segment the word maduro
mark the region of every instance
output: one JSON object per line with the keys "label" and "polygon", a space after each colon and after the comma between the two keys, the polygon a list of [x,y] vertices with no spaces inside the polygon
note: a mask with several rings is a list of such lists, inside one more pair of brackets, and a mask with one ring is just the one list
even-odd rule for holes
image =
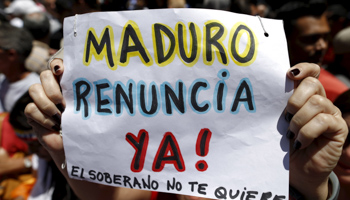
{"label": "word maduro", "polygon": [[[189,49],[187,49],[187,29],[184,23],[180,22],[176,23],[175,31],[167,25],[159,23],[152,24],[152,34],[154,57],[155,62],[159,66],[165,66],[171,63],[177,55],[186,66],[193,67],[198,61],[200,56],[200,52],[203,52],[203,62],[207,65],[212,65],[216,54],[219,62],[226,66],[229,64],[229,57],[239,66],[248,66],[254,62],[256,58],[258,49],[258,42],[254,33],[247,25],[242,22],[236,23],[231,29],[228,40],[228,44],[224,44],[227,34],[227,28],[221,23],[215,20],[211,20],[206,22],[203,28],[203,37],[198,25],[192,22],[188,22],[188,29],[190,33],[190,42]],[[115,48],[114,33],[112,26],[106,26],[98,38],[94,28],[89,28],[87,32],[84,46],[83,65],[90,66],[92,55],[98,62],[105,58],[107,66],[112,70],[116,70],[118,65],[127,67],[130,57],[138,56],[145,66],[151,66],[154,62],[152,57],[145,45],[140,29],[136,23],[130,20],[124,25],[120,38],[118,52]],[[240,53],[239,48],[239,43],[244,33],[248,36],[244,51]],[[164,37],[168,39],[169,43],[166,46]]]}

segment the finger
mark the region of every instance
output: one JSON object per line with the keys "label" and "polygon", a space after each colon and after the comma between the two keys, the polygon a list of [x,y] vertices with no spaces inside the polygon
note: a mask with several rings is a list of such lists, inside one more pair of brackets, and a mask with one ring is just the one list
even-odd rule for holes
{"label": "finger", "polygon": [[[325,139],[320,141],[317,145],[324,146],[330,142],[328,141],[333,141],[338,143],[337,147],[341,148],[345,140],[347,133],[347,127],[344,121],[340,116],[321,113],[316,116],[310,121],[302,127],[297,135],[296,139],[293,146],[295,150],[302,149],[308,147],[312,143],[314,139],[321,137],[321,135],[325,137]],[[323,141],[323,143],[320,142]]]}
{"label": "finger", "polygon": [[318,78],[320,74],[320,68],[317,64],[311,63],[300,63],[290,68],[287,72],[287,76],[291,79],[297,81],[297,80],[301,80],[307,77],[311,77]]}
{"label": "finger", "polygon": [[41,80],[42,86],[46,95],[56,106],[60,111],[61,113],[64,111],[65,103],[60,87],[54,76],[51,71],[47,70],[40,74],[40,78]]}
{"label": "finger", "polygon": [[337,111],[334,107],[333,103],[328,99],[322,96],[318,95],[313,95],[298,111],[293,117],[290,123],[289,129],[294,133],[298,133],[301,128],[307,123],[320,113],[333,114]]}
{"label": "finger", "polygon": [[34,103],[29,103],[26,107],[24,111],[25,114],[28,120],[28,122],[34,121],[41,126],[42,126],[49,130],[59,132],[60,128],[60,126],[59,122],[56,121],[46,115],[42,113]]}
{"label": "finger", "polygon": [[44,115],[49,116],[58,124],[62,123],[61,122],[61,113],[56,106],[46,95],[42,86],[43,85],[37,84],[35,84],[29,87],[29,93],[34,102],[36,106]]}
{"label": "finger", "polygon": [[326,94],[324,89],[321,83],[316,79],[311,77],[306,77],[294,91],[292,95],[289,99],[286,108],[286,118],[292,119],[287,115],[293,115],[308,101],[311,96],[315,95],[319,95],[326,98]]}
{"label": "finger", "polygon": [[64,70],[63,61],[62,59],[57,58],[55,59],[54,59],[51,61],[50,66],[52,73],[56,76],[60,76],[62,75]]}

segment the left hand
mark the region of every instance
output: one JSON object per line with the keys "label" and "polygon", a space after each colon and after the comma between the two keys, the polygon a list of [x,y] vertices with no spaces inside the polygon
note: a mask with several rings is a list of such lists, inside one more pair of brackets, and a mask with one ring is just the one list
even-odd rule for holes
{"label": "left hand", "polygon": [[328,193],[328,177],[336,165],[342,152],[342,148],[348,133],[348,129],[346,124],[339,109],[327,98],[323,87],[317,79],[320,72],[319,68],[316,64],[302,63],[291,67],[286,75],[296,82],[297,86],[293,94],[290,98],[286,107],[286,119],[290,120],[289,130],[287,135],[291,140],[290,163],[290,185],[303,194],[305,199],[327,199]]}

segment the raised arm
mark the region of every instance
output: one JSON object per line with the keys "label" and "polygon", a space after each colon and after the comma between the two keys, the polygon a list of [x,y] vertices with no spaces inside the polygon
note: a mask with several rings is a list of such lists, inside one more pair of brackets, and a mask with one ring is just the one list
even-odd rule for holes
{"label": "raised arm", "polygon": [[[341,116],[339,109],[332,104],[325,96],[324,90],[317,78],[320,71],[318,65],[303,63],[293,67],[287,72],[287,76],[296,82],[296,88],[286,107],[286,119],[291,122],[287,137],[291,139],[290,166],[290,185],[300,192],[307,199],[326,199],[333,192],[329,190],[328,184],[329,176],[338,161],[348,130],[345,122]],[[30,88],[30,94],[34,100],[34,103],[28,105],[25,111],[29,122],[33,127],[40,141],[47,149],[63,173],[78,196],[83,199],[149,199],[151,192],[130,189],[109,187],[88,182],[69,179],[67,173],[66,169],[61,169],[61,165],[65,160],[62,138],[59,134],[60,122],[60,117],[65,106],[64,100],[60,90],[59,83],[60,77],[64,70],[62,60],[58,59],[51,62],[51,67],[52,71],[46,71],[41,74],[41,85],[35,85]]]}
{"label": "raised arm", "polygon": [[297,86],[286,107],[286,118],[290,123],[289,129],[287,136],[290,140],[291,144],[290,157],[290,185],[302,194],[305,199],[327,199],[330,195],[337,191],[331,191],[329,185],[329,176],[336,165],[342,152],[342,148],[348,133],[348,129],[339,109],[333,105],[331,101],[326,98],[324,89],[320,82],[317,80],[320,70],[318,66],[314,64],[301,63],[293,67],[288,71],[287,75],[290,79],[294,80]]}
{"label": "raised arm", "polygon": [[58,167],[69,183],[79,198],[92,200],[94,199],[98,200],[102,199],[129,200],[144,200],[149,199],[151,195],[149,191],[145,191],[123,188],[110,187],[85,181],[74,180],[69,178],[65,167],[63,166],[65,162],[65,157],[62,138],[59,133],[61,122],[61,116],[65,106],[65,102],[62,95],[59,84],[59,81],[64,70],[62,59],[56,59],[51,62],[51,67],[52,71],[47,70],[41,73],[40,77],[41,79],[41,84],[37,84],[30,87],[29,92],[35,103],[28,104],[25,110],[25,113],[38,138],[41,143],[48,151]]}

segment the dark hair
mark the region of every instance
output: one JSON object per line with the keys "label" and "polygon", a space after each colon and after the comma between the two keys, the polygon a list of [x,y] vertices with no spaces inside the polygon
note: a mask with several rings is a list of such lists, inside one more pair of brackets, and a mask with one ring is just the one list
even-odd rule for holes
{"label": "dark hair", "polygon": [[2,23],[0,26],[0,47],[4,49],[13,49],[22,57],[23,61],[28,57],[32,49],[32,45],[33,39],[32,35],[26,30],[22,28],[18,28],[11,25],[7,23]]}
{"label": "dark hair", "polygon": [[[100,6],[99,8],[99,4],[97,0],[84,0],[84,3],[91,9],[99,10]],[[79,3],[79,0],[75,0],[76,3]]]}
{"label": "dark hair", "polygon": [[45,13],[40,12],[38,13],[26,14],[23,20],[23,27],[27,29],[32,35],[34,38],[38,40],[43,38],[47,36],[50,32],[50,23],[48,18]]}
{"label": "dark hair", "polygon": [[287,35],[291,33],[292,33],[295,24],[295,20],[302,17],[307,16],[313,16],[318,18],[322,16],[322,14],[326,11],[327,7],[327,5],[326,1],[322,0],[311,0],[309,1],[291,1],[285,4],[280,8],[277,10],[276,17],[278,19],[282,19],[284,22],[284,27],[286,34]]}
{"label": "dark hair", "polygon": [[257,0],[231,0],[230,11],[232,12],[246,14],[250,15],[252,14],[251,5],[257,5]]}
{"label": "dark hair", "polygon": [[146,6],[150,9],[166,8],[168,7],[167,2],[167,0],[162,0],[159,2],[155,0],[145,0]]}

